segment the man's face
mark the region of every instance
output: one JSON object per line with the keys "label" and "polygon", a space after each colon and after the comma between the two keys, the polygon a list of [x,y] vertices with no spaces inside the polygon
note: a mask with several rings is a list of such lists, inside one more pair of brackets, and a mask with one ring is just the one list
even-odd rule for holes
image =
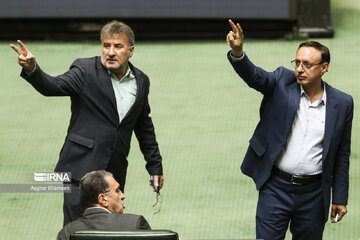
{"label": "man's face", "polygon": [[128,41],[128,37],[124,34],[115,34],[113,35],[106,35],[103,37],[102,46],[101,62],[107,69],[117,74],[127,71],[126,70],[128,62],[128,59],[132,57],[134,49],[134,46],[129,46]]}
{"label": "man's face", "polygon": [[125,199],[125,196],[120,189],[120,185],[119,184],[114,178],[110,176],[106,176],[105,179],[108,182],[110,190],[107,194],[106,192],[107,209],[111,212],[114,213],[122,214],[125,207],[124,204],[123,200]]}
{"label": "man's face", "polygon": [[296,61],[301,63],[295,67],[295,75],[298,83],[305,88],[313,86],[321,83],[321,78],[324,73],[328,70],[328,63],[321,63],[321,52],[313,47],[301,47],[297,52],[296,57]]}

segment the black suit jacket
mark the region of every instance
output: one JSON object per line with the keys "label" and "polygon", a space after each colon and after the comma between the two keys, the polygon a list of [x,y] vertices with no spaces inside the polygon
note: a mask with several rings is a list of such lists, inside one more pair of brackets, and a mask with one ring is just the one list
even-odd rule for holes
{"label": "black suit jacket", "polygon": [[[257,189],[260,189],[270,176],[273,165],[283,148],[291,131],[293,122],[300,102],[300,86],[297,82],[293,71],[280,67],[273,72],[267,72],[253,64],[245,54],[243,61],[232,61],[229,51],[228,58],[234,69],[245,82],[250,86],[263,94],[263,99],[260,108],[260,120],[249,143],[248,149],[241,167],[242,172],[252,178],[256,185]],[[324,82],[327,96],[324,139],[323,143],[322,164],[322,184],[324,196],[324,213],[328,212],[330,201],[330,192],[332,187],[332,202],[335,204],[341,204],[346,205],[348,200],[349,172],[349,164],[352,122],[353,116],[353,100],[351,96],[340,91],[325,83]],[[327,219],[327,215],[323,217]]]}
{"label": "black suit jacket", "polygon": [[[136,76],[137,92],[135,102],[123,120],[120,124],[116,104],[115,96],[110,77],[106,68],[102,65],[100,57],[76,59],[68,71],[61,75],[54,77],[47,75],[37,64],[35,72],[28,76],[23,70],[21,74],[37,91],[46,96],[71,96],[71,117],[65,142],[60,153],[60,158],[54,170],[60,172],[71,172],[73,179],[80,180],[83,175],[93,170],[106,169],[115,148],[120,149],[119,160],[127,165],[127,156],[129,152],[133,129],[137,137],[141,150],[147,162],[146,167],[150,175],[162,175],[162,160],[155,136],[153,124],[149,115],[150,107],[148,102],[149,86],[149,78],[141,71],[129,63],[130,68]],[[112,169],[113,173],[120,169]]]}
{"label": "black suit jacket", "polygon": [[128,214],[112,214],[104,209],[100,208],[87,208],[82,217],[64,226],[64,228],[58,233],[57,240],[65,240],[69,239],[71,234],[77,231],[82,230],[93,230],[91,229],[100,230],[135,230],[140,229],[149,230],[151,229],[148,223],[144,217],[140,215]]}

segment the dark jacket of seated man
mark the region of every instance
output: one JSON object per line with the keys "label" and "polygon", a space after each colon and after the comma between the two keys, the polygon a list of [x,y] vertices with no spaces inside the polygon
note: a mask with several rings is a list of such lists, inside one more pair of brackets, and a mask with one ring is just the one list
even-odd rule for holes
{"label": "dark jacket of seated man", "polygon": [[58,233],[57,240],[68,240],[71,234],[79,230],[87,230],[91,229],[102,230],[122,230],[151,229],[148,223],[143,216],[132,214],[123,214],[124,206],[123,200],[125,199],[125,196],[120,189],[119,183],[113,178],[112,174],[103,170],[89,172],[80,180],[80,199],[85,211],[82,217],[64,226],[64,228]]}

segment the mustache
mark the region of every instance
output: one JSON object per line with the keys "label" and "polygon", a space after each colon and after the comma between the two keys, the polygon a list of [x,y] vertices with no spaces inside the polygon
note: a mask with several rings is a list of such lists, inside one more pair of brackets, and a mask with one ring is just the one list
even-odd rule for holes
{"label": "mustache", "polygon": [[305,77],[307,76],[298,74],[297,76],[296,74],[296,78],[307,78]]}

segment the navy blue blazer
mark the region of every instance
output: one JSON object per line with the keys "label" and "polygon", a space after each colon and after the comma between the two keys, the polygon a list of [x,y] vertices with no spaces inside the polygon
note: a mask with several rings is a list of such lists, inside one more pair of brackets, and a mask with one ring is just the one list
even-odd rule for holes
{"label": "navy blue blazer", "polygon": [[[268,72],[256,66],[245,55],[242,61],[232,61],[229,51],[228,58],[233,67],[240,77],[252,88],[262,93],[263,97],[260,108],[260,120],[249,142],[249,146],[241,167],[242,172],[253,179],[258,190],[262,187],[269,177],[274,163],[277,159],[288,138],[300,101],[300,85],[297,83],[294,72],[282,67],[277,68],[274,72]],[[332,203],[347,205],[348,197],[349,175],[349,162],[353,113],[353,100],[351,96],[340,91],[325,83],[325,87],[327,96],[326,108],[325,129],[323,146],[322,169],[322,184],[323,188],[325,213],[327,213],[330,205],[330,191],[332,187]]]}
{"label": "navy blue blazer", "polygon": [[76,59],[68,71],[61,75],[54,77],[48,75],[37,65],[35,72],[28,76],[23,70],[21,74],[37,91],[46,96],[71,96],[71,117],[67,134],[55,171],[62,172],[72,172],[72,179],[79,180],[88,172],[101,169],[106,169],[116,147],[120,149],[119,164],[118,169],[112,169],[112,172],[120,172],[126,175],[127,161],[133,130],[138,138],[140,148],[147,162],[146,167],[150,175],[163,175],[162,160],[156,139],[153,125],[150,115],[150,107],[148,101],[149,87],[150,83],[147,75],[129,63],[130,67],[136,76],[137,90],[135,102],[120,124],[118,115],[115,96],[110,77],[106,68],[102,65],[100,57]]}

